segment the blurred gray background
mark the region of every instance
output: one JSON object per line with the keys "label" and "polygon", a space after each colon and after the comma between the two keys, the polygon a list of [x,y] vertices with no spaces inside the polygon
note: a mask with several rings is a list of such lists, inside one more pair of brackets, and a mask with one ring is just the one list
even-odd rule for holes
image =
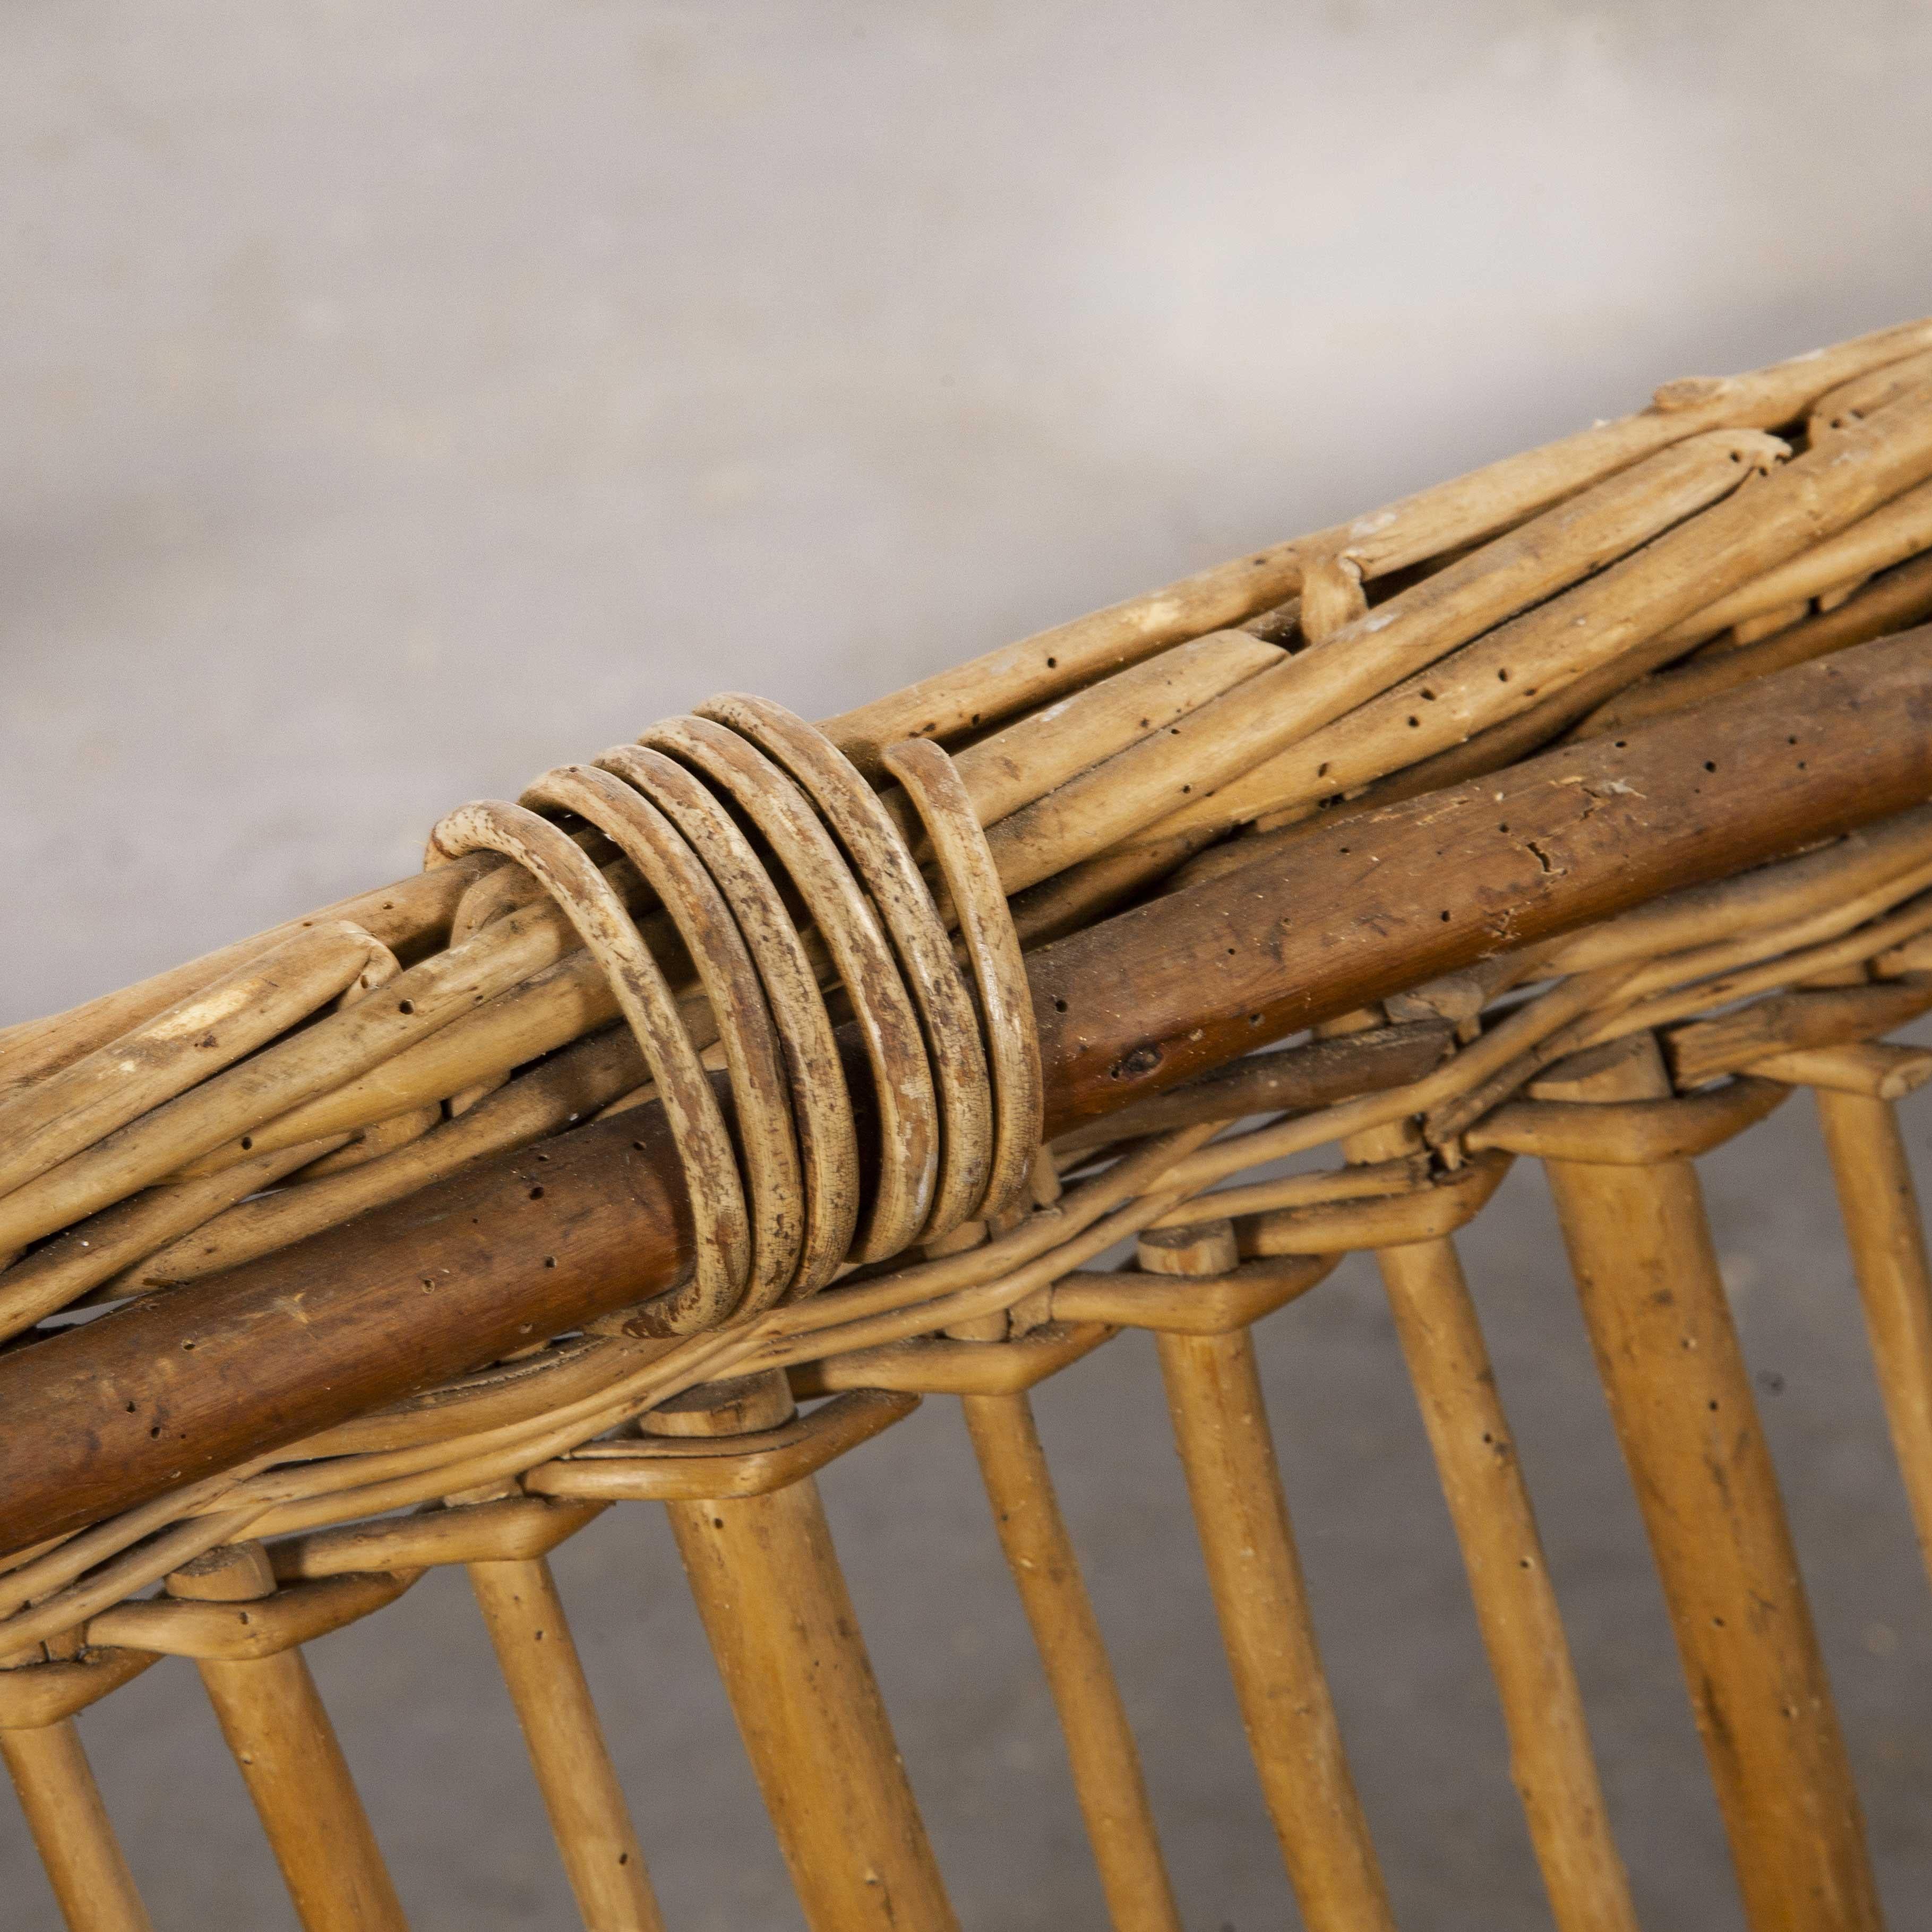
{"label": "blurred gray background", "polygon": [[[1274,5],[566,4],[13,4],[0,11],[0,1024],[74,1002],[412,866],[431,820],[724,687],[758,689],[820,716],[1051,622],[1639,404],[1660,379],[1744,367],[1932,308],[1926,122],[1932,10],[1911,2]],[[1262,1331],[1270,1401],[1336,1696],[1400,1915],[1408,1927],[1504,1932],[1546,1924],[1455,1552],[1372,1273],[1354,1264]],[[1726,1270],[1791,1502],[1895,1926],[1922,1925],[1932,1886],[1932,1624],[1804,1102],[1704,1164]],[[1045,1698],[952,1408],[938,1400],[823,1484],[909,1766],[968,1924],[1043,1931],[1102,1923]],[[1523,1172],[1462,1241],[1570,1621],[1614,1812],[1648,1928],[1733,1932],[1740,1922],[1663,1616],[1536,1177]],[[1044,1388],[1038,1408],[1131,1703],[1190,1927],[1227,1932],[1294,1922],[1239,1736],[1147,1346],[1128,1338]],[[499,1932],[575,1922],[462,1580],[437,1573],[392,1611],[316,1646],[313,1658],[417,1926]],[[799,1924],[660,1520],[637,1507],[562,1550],[556,1561],[671,1924],[685,1932],[758,1932]],[[86,1717],[82,1730],[160,1926],[286,1928],[293,1922],[190,1669],[166,1663]],[[0,1803],[0,1929],[48,1926],[55,1915],[11,1804]]]}

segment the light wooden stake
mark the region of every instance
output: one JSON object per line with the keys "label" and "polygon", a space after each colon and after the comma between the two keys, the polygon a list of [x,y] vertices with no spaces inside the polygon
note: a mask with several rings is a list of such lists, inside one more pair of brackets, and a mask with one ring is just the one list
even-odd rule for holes
{"label": "light wooden stake", "polygon": [[[963,1395],[962,1407],[1000,1538],[1054,1696],[1076,1787],[1116,1932],[1178,1932],[1182,1922],[1172,1892],[1132,1735],[1095,1614],[1060,1508],[1027,1394]],[[1004,1334],[1004,1316],[992,1318]]]}
{"label": "light wooden stake", "polygon": [[[1552,1160],[1546,1163],[1598,1366],[1648,1530],[1753,1932],[1877,1932],[1882,1921],[1849,1765],[1773,1471],[1721,1283],[1694,1170],[1686,1160],[1642,1166]],[[1672,1090],[1653,1036],[1640,1034],[1552,1070],[1531,1089],[1535,1097],[1585,1103],[1661,1099]]]}
{"label": "light wooden stake", "polygon": [[1818,1086],[1814,1094],[1836,1186],[1893,1444],[1905,1486],[1922,1558],[1932,1574],[1932,1277],[1914,1185],[1894,1104],[1891,1099]]}
{"label": "light wooden stake", "polygon": [[[1318,1645],[1269,1429],[1251,1334],[1244,1328],[1218,1334],[1159,1334],[1156,1340],[1167,1400],[1247,1738],[1304,1921],[1311,1932],[1392,1932],[1394,1921],[1342,1740]],[[1237,1262],[1232,1229],[1226,1221],[1197,1224],[1141,1238],[1140,1264],[1152,1273],[1213,1276],[1232,1274]]]}
{"label": "light wooden stake", "polygon": [[542,1558],[470,1564],[470,1580],[512,1698],[566,1873],[588,1932],[662,1932],[663,1922],[549,1564]]}
{"label": "light wooden stake", "polygon": [[[1564,1932],[1635,1932],[1637,1920],[1604,1802],[1579,1685],[1513,1434],[1502,1406],[1473,1300],[1452,1240],[1447,1238],[1377,1250],[1376,1257],[1457,1537],[1510,1741],[1511,1768],[1557,1924]],[[1420,1144],[1413,1126],[1406,1122],[1370,1130],[1345,1142],[1345,1152],[1364,1162],[1390,1161]]]}
{"label": "light wooden stake", "polygon": [[[872,1672],[814,1481],[809,1478],[767,1496],[666,1504],[692,1588],[808,1923],[815,1932],[952,1932],[958,1923],[946,1896]],[[725,1436],[778,1427],[793,1412],[782,1373],[700,1389],[652,1412],[645,1423],[651,1433]]]}
{"label": "light wooden stake", "polygon": [[152,1932],[152,1922],[136,1890],[71,1718],[40,1727],[0,1730],[0,1758],[4,1758],[68,1932]]}
{"label": "light wooden stake", "polygon": [[[199,1658],[196,1664],[221,1730],[238,1766],[306,1932],[406,1932],[406,1920],[328,1715],[298,1648],[246,1660]],[[272,1595],[275,1579],[260,1544],[221,1546],[168,1576],[170,1595],[199,1600],[246,1601]]]}

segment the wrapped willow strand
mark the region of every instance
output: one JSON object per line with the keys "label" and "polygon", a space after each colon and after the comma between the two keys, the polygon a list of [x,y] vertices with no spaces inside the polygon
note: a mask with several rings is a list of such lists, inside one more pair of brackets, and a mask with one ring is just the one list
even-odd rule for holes
{"label": "wrapped willow strand", "polygon": [[862,1261],[896,1251],[913,1239],[928,1214],[938,1161],[939,1104],[931,1064],[924,1054],[917,1015],[871,900],[802,788],[759,748],[714,720],[694,716],[661,723],[644,735],[646,747],[684,762],[746,814],[791,880],[830,954],[856,1022],[872,1078],[882,1158],[871,1206],[854,1239],[852,1257]]}
{"label": "wrapped willow strand", "polygon": [[[950,760],[928,740],[908,740],[886,748],[884,764],[904,788],[924,826],[973,964],[991,1059],[997,1112],[993,1150],[982,1197],[964,1218],[981,1220],[1004,1213],[1024,1186],[1043,1134],[1044,1086],[1040,1051],[1018,938],[970,795]],[[964,882],[965,892],[955,897],[950,890],[952,880]]]}
{"label": "wrapped willow strand", "polygon": [[804,1228],[793,1292],[811,1292],[830,1279],[847,1256],[858,1223],[857,1146],[843,1067],[815,967],[768,872],[718,796],[685,766],[662,752],[636,745],[615,747],[598,762],[656,805],[676,826],[716,884],[750,952],[776,1024],[792,1099],[804,1191]]}
{"label": "wrapped willow strand", "polygon": [[[1026,1178],[1040,1134],[1040,1078],[1024,969],[978,818],[950,761],[937,747],[909,747],[903,767],[977,980],[986,1030],[954,960],[945,924],[901,830],[844,756],[812,726],[767,700],[730,695],[588,766],[560,767],[529,789],[520,806],[467,806],[444,819],[431,838],[432,858],[448,860],[485,846],[522,865],[561,907],[605,974],[650,1071],[686,1171],[698,1236],[694,1278],[636,1313],[640,1332],[688,1334],[823,1286],[847,1252],[862,1262],[1000,1208]],[[791,878],[835,961],[872,1063],[878,1114],[878,1172],[870,1228],[856,1235],[856,1153],[847,1106],[842,1130],[826,1110],[844,1096],[822,995],[771,883],[702,778],[745,811]],[[610,839],[665,908],[697,970],[723,1045],[737,1120],[736,1144],[665,975],[613,886],[577,843],[538,810],[572,813]],[[796,1036],[789,1066],[781,1042]]]}
{"label": "wrapped willow strand", "polygon": [[[940,1116],[938,1161],[926,1217],[917,1238],[930,1240],[950,1231],[982,1209],[992,1156],[992,1094],[985,1048],[964,980],[956,968],[946,931],[907,843],[872,790],[847,758],[816,729],[770,700],[734,693],[710,700],[701,712],[736,731],[786,770],[830,826],[883,923],[924,1035]],[[991,895],[1004,922],[1004,900],[994,883]],[[976,884],[983,892],[986,882],[961,880],[962,898]]]}
{"label": "wrapped willow strand", "polygon": [[542,883],[570,918],[590,954],[609,977],[620,1006],[650,1067],[688,1180],[698,1256],[694,1278],[685,1287],[671,1291],[658,1317],[668,1333],[712,1325],[728,1314],[745,1290],[752,1262],[749,1220],[731,1141],[716,1096],[658,964],[616,896],[580,849],[554,825],[524,806],[482,802],[460,808],[439,822],[431,840],[436,852],[454,858],[478,849],[493,850],[523,866]]}
{"label": "wrapped willow strand", "polygon": [[[538,782],[524,795],[526,806],[573,812],[598,828],[625,853],[668,912],[692,961],[712,1011],[727,1061],[736,1120],[736,1150],[748,1181],[754,1225],[748,1286],[742,1286],[739,1307],[766,1306],[791,1286],[803,1244],[803,1182],[778,1028],[752,956],[719,886],[680,831],[656,806],[607,768],[562,767]],[[677,1030],[691,1040],[680,1012]]]}

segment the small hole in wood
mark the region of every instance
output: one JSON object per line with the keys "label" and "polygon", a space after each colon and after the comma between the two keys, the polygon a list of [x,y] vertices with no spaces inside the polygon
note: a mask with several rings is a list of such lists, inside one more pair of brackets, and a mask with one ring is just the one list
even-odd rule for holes
{"label": "small hole in wood", "polygon": [[1068,1003],[1063,998],[1056,998],[1053,1002],[1054,1009],[1057,1012],[1064,1012],[1068,1010]]}
{"label": "small hole in wood", "polygon": [[538,1185],[530,1189],[528,1198],[532,1200],[539,1199],[543,1197],[544,1192],[544,1186]]}
{"label": "small hole in wood", "polygon": [[245,1136],[242,1138],[239,1144],[242,1150],[245,1152],[252,1150],[254,1144],[252,1136]]}
{"label": "small hole in wood", "polygon": [[1708,772],[1715,772],[1717,767],[1714,761],[1706,760],[1704,764],[1703,769]]}
{"label": "small hole in wood", "polygon": [[398,1012],[406,1016],[412,1016],[416,1010],[412,1000],[404,1000],[399,1003]]}
{"label": "small hole in wood", "polygon": [[1057,668],[1057,658],[1049,656],[1046,660],[1046,667],[1050,669]]}
{"label": "small hole in wood", "polygon": [[544,1259],[544,1267],[547,1269],[554,1269],[556,1265],[556,1258],[553,1256],[546,1256]]}

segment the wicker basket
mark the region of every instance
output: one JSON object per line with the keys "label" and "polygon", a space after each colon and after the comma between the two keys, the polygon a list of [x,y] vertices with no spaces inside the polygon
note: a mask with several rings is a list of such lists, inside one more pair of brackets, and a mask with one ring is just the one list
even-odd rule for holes
{"label": "wicker basket", "polygon": [[[1464,1556],[1533,1844],[1562,1932],[1636,1925],[1523,1477],[1454,1242],[1519,1156],[1543,1162],[1666,1598],[1752,1927],[1876,1928],[1880,1916],[1843,1740],[1690,1163],[1807,1088],[1817,1108],[1921,1548],[1932,1550],[1932,1277],[1894,1112],[1932,1057],[1881,1036],[1932,1006],[1932,323],[1914,323],[1742,377],[1666,384],[1647,410],[1028,639],[815,727],[762,700],[730,696],[435,828],[425,870],[0,1040],[0,1744],[71,1926],[146,1926],[71,1720],[165,1654],[194,1658],[306,1926],[398,1927],[402,1916],[301,1647],[394,1600],[434,1564],[467,1566],[586,1924],[661,1923],[545,1557],[615,1502],[662,1502],[808,1920],[822,1930],[953,1924],[811,1479],[934,1394],[957,1396],[1050,1684],[1113,1923],[1126,1932],[1179,1928],[1131,1736],[1033,1422],[1028,1390],[1128,1328],[1151,1330],[1249,1742],[1304,1922],[1329,1932],[1393,1923],[1322,1670],[1260,1393],[1251,1330],[1358,1251],[1376,1255]],[[1334,1165],[1282,1178],[1271,1164],[1333,1144]]]}

